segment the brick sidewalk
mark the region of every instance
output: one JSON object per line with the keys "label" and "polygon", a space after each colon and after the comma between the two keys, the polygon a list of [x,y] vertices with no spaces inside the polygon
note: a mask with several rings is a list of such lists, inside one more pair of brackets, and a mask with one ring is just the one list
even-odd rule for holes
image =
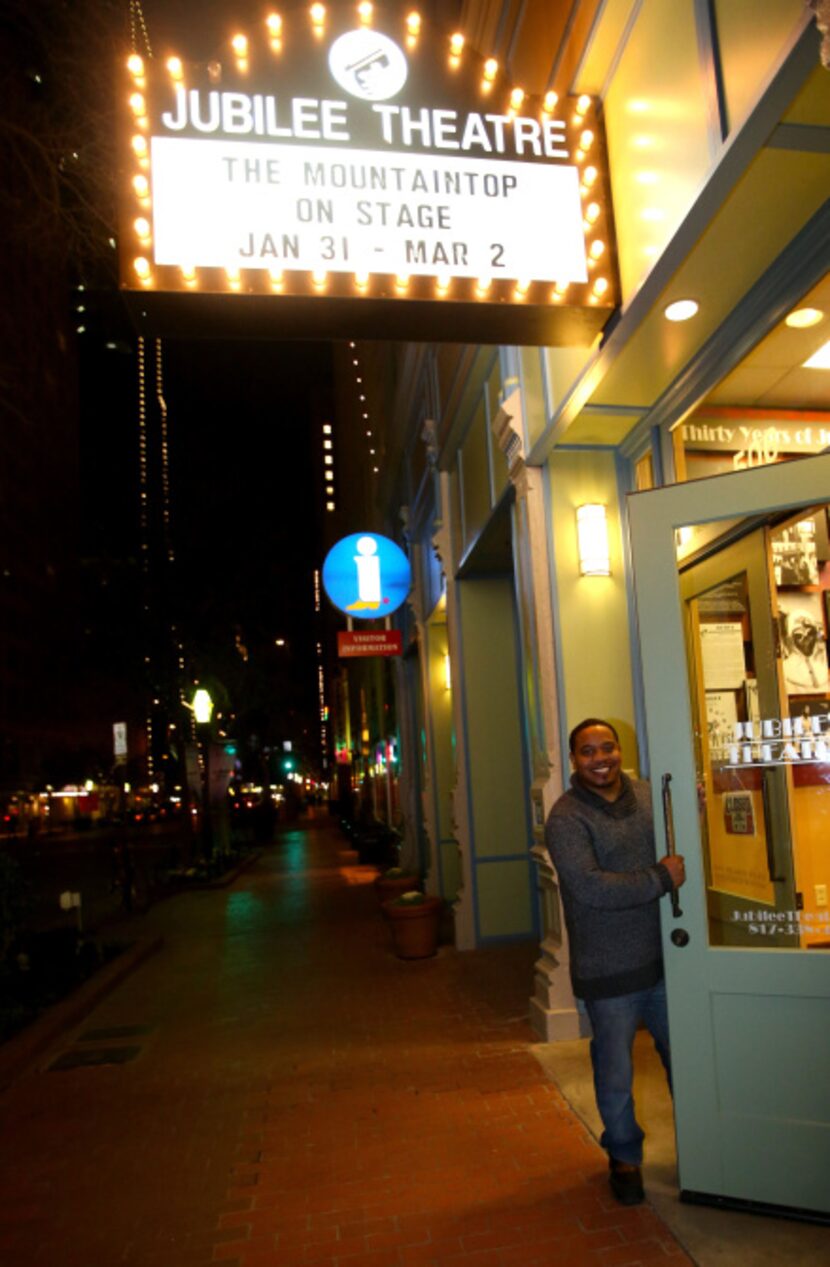
{"label": "brick sidewalk", "polygon": [[[6,1267],[205,1267],[212,1262],[244,1267],[607,1267],[691,1262],[648,1206],[624,1210],[608,1194],[605,1157],[533,1058],[526,1013],[536,947],[525,944],[459,955],[447,947],[433,960],[406,963],[394,957],[366,870],[354,865],[331,828],[321,820],[285,834],[230,891],[186,894],[149,912],[142,930],[164,933],[165,947],[0,1099],[0,1261]],[[127,1062],[47,1072],[57,1056],[109,1053],[118,1048],[139,1049]]]}

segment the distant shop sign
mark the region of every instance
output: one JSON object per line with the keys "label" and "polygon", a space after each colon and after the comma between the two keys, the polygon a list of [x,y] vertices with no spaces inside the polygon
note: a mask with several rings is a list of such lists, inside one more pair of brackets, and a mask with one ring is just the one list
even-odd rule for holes
{"label": "distant shop sign", "polygon": [[389,616],[404,602],[411,588],[411,568],[406,555],[391,539],[372,533],[355,533],[341,539],[328,553],[323,565],[322,576],[324,590],[332,603],[348,616],[362,620]]}
{"label": "distant shop sign", "polygon": [[354,5],[329,8],[316,28],[309,11],[301,10],[243,36],[206,66],[131,57],[124,97],[128,104],[130,178],[123,203],[122,283],[143,295],[235,293],[279,299],[285,311],[298,299],[340,299],[367,309],[382,300],[377,334],[387,334],[389,305],[416,325],[425,304],[477,311],[480,335],[499,313],[510,312],[514,336],[524,313],[570,330],[570,342],[590,340],[619,300],[601,126],[592,98],[529,97],[474,52],[410,17],[373,10],[370,24],[356,25]]}

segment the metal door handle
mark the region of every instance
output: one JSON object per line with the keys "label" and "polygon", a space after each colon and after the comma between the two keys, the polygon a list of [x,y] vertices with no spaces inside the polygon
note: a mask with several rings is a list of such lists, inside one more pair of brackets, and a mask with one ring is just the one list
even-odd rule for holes
{"label": "metal door handle", "polygon": [[[662,797],[666,851],[667,856],[675,856],[676,852],[671,791],[670,787],[672,776],[669,772],[662,775]],[[682,911],[679,905],[679,899],[677,889],[673,887],[670,895],[673,917],[678,918],[682,917]]]}

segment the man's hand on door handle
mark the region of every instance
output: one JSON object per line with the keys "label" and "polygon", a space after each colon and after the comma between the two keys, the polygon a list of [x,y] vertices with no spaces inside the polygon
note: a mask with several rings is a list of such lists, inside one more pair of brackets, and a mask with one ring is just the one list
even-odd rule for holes
{"label": "man's hand on door handle", "polygon": [[679,855],[668,855],[659,860],[660,865],[664,866],[671,876],[672,883],[675,890],[679,889],[686,880],[684,858]]}

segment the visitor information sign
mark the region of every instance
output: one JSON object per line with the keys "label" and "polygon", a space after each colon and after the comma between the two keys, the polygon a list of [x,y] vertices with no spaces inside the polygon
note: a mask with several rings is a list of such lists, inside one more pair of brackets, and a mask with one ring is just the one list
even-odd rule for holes
{"label": "visitor information sign", "polygon": [[338,656],[345,659],[358,657],[395,656],[401,655],[403,650],[403,636],[400,630],[375,629],[371,630],[355,630],[339,631],[337,636]]}
{"label": "visitor information sign", "polygon": [[349,616],[361,619],[373,619],[390,615],[404,602],[411,588],[411,568],[406,555],[391,539],[371,533],[355,533],[341,539],[327,554],[322,571],[323,587],[332,604]]}

